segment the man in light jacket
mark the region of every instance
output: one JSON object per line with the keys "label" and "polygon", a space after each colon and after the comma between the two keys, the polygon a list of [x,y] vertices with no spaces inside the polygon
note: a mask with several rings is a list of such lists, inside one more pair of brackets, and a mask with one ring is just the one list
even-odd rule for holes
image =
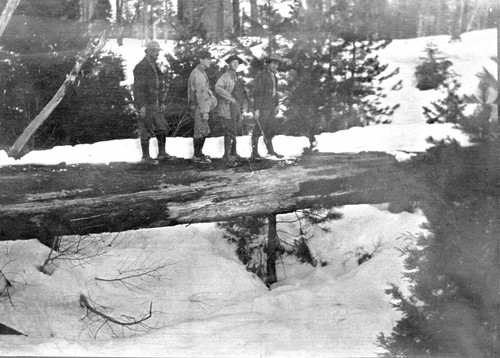
{"label": "man in light jacket", "polygon": [[205,70],[211,66],[211,54],[208,52],[201,52],[198,57],[200,62],[193,70],[190,75],[188,81],[188,102],[194,121],[194,132],[193,139],[194,155],[191,161],[198,163],[206,164],[211,162],[210,157],[202,152],[206,137],[210,134],[210,128],[208,123],[209,117],[209,113],[217,106],[217,100],[210,89],[209,80]]}
{"label": "man in light jacket", "polygon": [[224,131],[224,152],[223,161],[229,166],[237,166],[236,161],[241,158],[236,152],[236,137],[241,124],[242,111],[245,104],[248,101],[245,89],[238,77],[237,72],[238,66],[244,62],[241,58],[236,55],[231,55],[225,60],[228,65],[226,72],[219,78],[215,86],[215,91],[221,98],[218,104],[218,115],[222,120]]}

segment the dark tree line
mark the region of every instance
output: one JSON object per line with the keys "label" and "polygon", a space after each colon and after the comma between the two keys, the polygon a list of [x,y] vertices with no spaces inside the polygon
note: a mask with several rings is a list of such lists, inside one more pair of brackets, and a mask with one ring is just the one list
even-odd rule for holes
{"label": "dark tree line", "polygon": [[[90,25],[90,20],[82,20],[80,8],[81,2],[76,0],[61,1],[51,0],[42,2],[31,0],[22,0],[0,40],[0,74],[1,80],[0,84],[3,94],[0,98],[0,117],[2,121],[0,135],[0,142],[3,148],[7,149],[54,95],[74,65],[76,57],[96,34],[95,29]],[[111,54],[102,53],[97,57],[85,63],[75,84],[69,89],[68,94],[35,134],[29,144],[29,148],[48,148],[54,145],[86,143],[134,136],[135,124],[130,108],[130,92],[119,83],[124,79],[123,60]],[[106,18],[109,14],[109,8],[106,1],[96,0],[93,15],[85,14],[95,20]]]}

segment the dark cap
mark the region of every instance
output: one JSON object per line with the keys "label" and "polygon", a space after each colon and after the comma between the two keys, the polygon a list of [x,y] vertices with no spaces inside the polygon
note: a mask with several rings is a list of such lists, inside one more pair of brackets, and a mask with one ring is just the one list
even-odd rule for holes
{"label": "dark cap", "polygon": [[162,50],[158,42],[156,41],[151,41],[146,44],[146,50]]}
{"label": "dark cap", "polygon": [[279,63],[283,61],[282,60],[279,56],[275,54],[271,54],[270,56],[265,59],[265,63],[268,64],[271,62],[275,62]]}
{"label": "dark cap", "polygon": [[199,56],[197,56],[199,60],[210,58],[211,60],[212,56],[211,53],[207,51],[202,51],[197,55]]}
{"label": "dark cap", "polygon": [[246,62],[243,59],[236,55],[232,55],[228,57],[225,61],[225,62],[229,64],[231,62],[235,60],[238,60],[239,64],[242,64]]}

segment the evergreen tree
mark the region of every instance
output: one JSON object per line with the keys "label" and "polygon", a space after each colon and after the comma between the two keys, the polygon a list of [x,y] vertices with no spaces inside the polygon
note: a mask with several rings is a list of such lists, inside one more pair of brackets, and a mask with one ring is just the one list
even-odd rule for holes
{"label": "evergreen tree", "polygon": [[[499,81],[489,71],[484,68],[482,72],[478,74],[480,81],[475,95],[471,96],[466,96],[465,101],[470,104],[476,104],[476,109],[472,115],[461,119],[460,123],[463,129],[470,135],[474,141],[485,142],[491,142],[498,141],[500,137],[500,128],[498,118],[498,105],[499,101],[498,97]],[[497,57],[494,61],[498,62]]]}
{"label": "evergreen tree", "polygon": [[[380,64],[374,52],[387,45],[389,41],[372,41],[368,39],[375,36],[373,28],[359,26],[374,14],[368,4],[361,2],[338,1],[328,10],[325,22],[318,22],[316,17],[318,9],[312,9],[312,13],[299,8],[294,21],[289,24],[292,28],[289,34],[302,34],[292,39],[293,45],[291,49],[283,49],[293,74],[286,89],[285,112],[286,121],[283,130],[289,135],[306,135],[313,145],[314,136],[322,131],[334,131],[355,126],[386,121],[397,106],[389,107],[381,105],[382,91],[374,79],[379,78],[388,66]],[[364,5],[368,6],[363,17],[357,17],[357,6],[361,7]]]}
{"label": "evergreen tree", "polygon": [[464,119],[466,118],[463,112],[465,108],[465,104],[462,98],[457,94],[461,84],[454,78],[446,81],[442,86],[446,93],[446,97],[437,101],[432,101],[432,109],[428,107],[424,106],[424,115],[427,119],[427,123],[447,122],[448,123],[463,123]]}
{"label": "evergreen tree", "polygon": [[447,57],[443,55],[435,44],[431,42],[427,42],[425,49],[426,57],[421,58],[422,63],[417,66],[415,74],[417,81],[417,88],[420,90],[424,90],[435,89],[445,84],[446,80],[453,76],[453,73],[448,69],[452,66],[452,62]]}
{"label": "evergreen tree", "polygon": [[500,349],[500,296],[500,244],[498,240],[500,233],[500,202],[495,184],[500,177],[499,148],[497,143],[486,143],[472,148],[460,148],[456,142],[442,143],[430,150],[427,156],[417,160],[414,165],[423,171],[429,192],[429,201],[424,206],[424,213],[429,221],[428,228],[433,234],[429,236],[421,235],[415,245],[404,250],[406,275],[410,285],[409,295],[405,297],[394,284],[388,291],[395,302],[395,308],[401,311],[403,315],[389,336],[379,335],[378,342],[386,351],[385,357],[425,356],[496,357]]}
{"label": "evergreen tree", "polygon": [[[2,80],[0,87],[4,94],[0,100],[0,112],[3,118],[0,142],[6,145],[12,144],[22,131],[52,98],[66,78],[73,67],[77,54],[85,48],[93,35],[88,30],[87,24],[77,21],[78,12],[78,1],[55,1],[40,2],[32,0],[26,0],[14,17],[0,40],[2,47],[0,56],[10,62],[2,62],[0,69]],[[99,140],[134,136],[134,119],[130,112],[130,93],[118,83],[124,79],[122,60],[109,54],[103,54],[85,64],[80,74],[79,80],[59,105],[35,134],[30,146],[40,148],[60,144],[90,143]]]}
{"label": "evergreen tree", "polygon": [[38,143],[39,146],[48,147],[58,144],[66,144],[73,145],[83,143],[90,143],[115,139],[132,138],[136,136],[136,119],[129,90],[120,84],[125,78],[123,59],[110,53],[103,53],[99,56],[91,59],[84,64],[79,82],[69,89],[68,93],[46,122],[39,130],[36,138],[43,139],[45,143]]}

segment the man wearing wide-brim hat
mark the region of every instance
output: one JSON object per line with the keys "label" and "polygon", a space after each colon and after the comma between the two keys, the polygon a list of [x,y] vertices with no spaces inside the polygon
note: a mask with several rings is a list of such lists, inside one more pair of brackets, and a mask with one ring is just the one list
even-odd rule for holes
{"label": "man wearing wide-brim hat", "polygon": [[[165,150],[166,138],[169,128],[162,109],[163,93],[164,89],[163,74],[156,62],[158,58],[161,48],[157,41],[151,41],[146,44],[145,51],[146,55],[135,67],[133,71],[134,77],[134,83],[133,88],[135,105],[139,112],[139,135],[142,153],[142,161],[151,164],[156,164],[158,160],[175,159],[175,157],[168,155]],[[158,155],[157,160],[152,159],[149,153],[149,141],[154,135],[157,139],[158,147]]]}
{"label": "man wearing wide-brim hat", "polygon": [[251,135],[252,150],[251,159],[260,159],[261,157],[258,152],[258,146],[259,136],[262,134],[269,156],[274,156],[278,158],[284,157],[274,151],[272,140],[276,132],[276,114],[279,104],[278,89],[277,91],[278,83],[276,73],[281,61],[279,56],[273,54],[265,59],[266,68],[260,72],[255,81],[254,98],[254,113],[255,125]]}
{"label": "man wearing wide-brim hat", "polygon": [[248,98],[243,84],[238,77],[237,70],[239,65],[244,63],[243,59],[236,55],[231,55],[225,61],[228,65],[226,72],[220,77],[216,83],[215,88],[216,93],[221,97],[218,104],[218,114],[222,121],[224,132],[224,152],[223,161],[229,166],[237,166],[237,160],[242,158],[236,153],[236,141],[237,135],[241,126],[242,110],[246,103],[248,103]]}

